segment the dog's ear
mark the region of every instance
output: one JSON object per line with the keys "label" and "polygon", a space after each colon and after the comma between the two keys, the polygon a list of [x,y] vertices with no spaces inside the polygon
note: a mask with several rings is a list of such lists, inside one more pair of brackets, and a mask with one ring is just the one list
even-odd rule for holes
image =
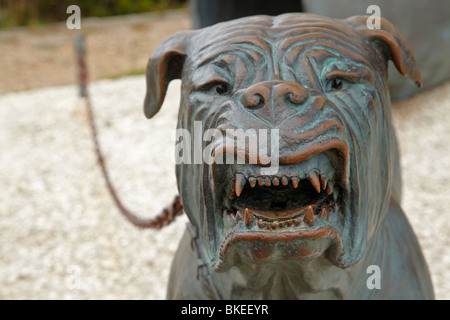
{"label": "dog's ear", "polygon": [[402,75],[407,76],[413,80],[419,88],[422,86],[422,78],[415,55],[412,48],[408,42],[398,29],[391,23],[384,18],[380,18],[380,29],[372,29],[368,28],[367,23],[368,16],[355,16],[344,20],[360,33],[386,53],[388,59],[393,61],[397,69]]}
{"label": "dog's ear", "polygon": [[164,99],[168,85],[172,79],[180,79],[184,63],[187,55],[186,51],[187,47],[195,31],[181,31],[174,34],[159,45],[151,55],[148,62],[146,74],[147,90],[144,105],[144,111],[147,118],[153,117],[160,109]]}

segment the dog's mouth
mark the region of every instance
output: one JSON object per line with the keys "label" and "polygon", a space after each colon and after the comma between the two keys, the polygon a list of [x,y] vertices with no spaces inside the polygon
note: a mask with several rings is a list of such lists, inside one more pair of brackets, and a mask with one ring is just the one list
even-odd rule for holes
{"label": "dog's mouth", "polygon": [[236,167],[224,190],[223,213],[227,228],[233,228],[242,219],[247,228],[254,226],[264,230],[272,230],[300,226],[307,228],[315,226],[316,220],[328,220],[338,207],[340,200],[340,195],[342,187],[340,174],[337,174],[333,165],[334,156],[330,150],[319,154],[300,164],[281,167],[276,175],[258,175],[259,168],[255,166]]}
{"label": "dog's mouth", "polygon": [[231,226],[235,225],[239,219],[243,220],[246,226],[253,224],[264,230],[274,230],[278,228],[287,228],[291,226],[299,226],[305,224],[312,227],[316,219],[327,220],[331,212],[335,211],[339,194],[339,188],[335,186],[335,182],[323,174],[318,173],[316,169],[308,173],[307,177],[303,178],[296,175],[251,176],[247,176],[240,172],[235,174],[233,181],[234,187],[229,195],[231,202],[231,208],[224,208],[225,217],[229,220]]}

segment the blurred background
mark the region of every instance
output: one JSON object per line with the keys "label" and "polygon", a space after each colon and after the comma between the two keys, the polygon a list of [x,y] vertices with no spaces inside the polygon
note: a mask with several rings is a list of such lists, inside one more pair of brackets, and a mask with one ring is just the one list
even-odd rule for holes
{"label": "blurred background", "polygon": [[[89,53],[89,75],[91,80],[144,73],[149,54],[164,38],[179,30],[190,28],[190,20],[188,16],[188,2],[184,0],[149,0],[143,1],[125,0],[113,1],[109,0],[93,1],[45,0],[0,0],[0,9],[1,51],[4,57],[0,63],[1,76],[0,93],[12,90],[24,90],[52,85],[72,84],[77,82],[74,60],[73,38],[78,34],[85,34]],[[72,15],[66,12],[68,7],[73,4],[78,5],[81,13],[81,29],[68,30],[66,20]],[[171,10],[168,17],[167,10]]]}
{"label": "blurred background", "polygon": [[[450,299],[450,218],[447,212],[450,204],[446,189],[450,182],[450,149],[447,142],[450,135],[450,2],[444,0],[422,1],[373,1],[327,0],[281,1],[128,0],[71,1],[49,0],[0,0],[0,189],[0,299],[164,299],[170,264],[187,220],[184,215],[162,230],[138,230],[121,216],[107,191],[93,151],[86,111],[79,98],[77,61],[73,39],[82,34],[85,39],[89,90],[100,140],[112,180],[125,204],[130,210],[144,217],[155,217],[177,195],[173,158],[174,130],[176,126],[180,81],[172,82],[161,112],[151,120],[145,119],[142,107],[145,91],[145,70],[148,58],[159,43],[176,31],[202,27],[218,22],[247,15],[305,11],[341,18],[357,14],[365,16],[368,4],[377,4],[381,9],[381,16],[393,21],[412,44],[420,63],[426,86],[419,91],[390,66],[392,96],[395,100],[392,110],[402,155],[403,194],[402,205],[418,237],[429,265],[438,299]],[[81,29],[68,29],[66,21],[71,14],[66,12],[68,5],[79,5],[81,13]]]}
{"label": "blurred background", "polygon": [[2,0],[0,3],[0,28],[7,28],[21,26],[40,25],[62,21],[67,19],[66,9],[71,5],[78,5],[83,13],[83,17],[103,17],[157,11],[161,12],[166,10],[178,8],[185,6],[189,0],[141,0],[137,1],[133,0],[106,0],[90,1],[86,0],[82,1],[58,0]]}

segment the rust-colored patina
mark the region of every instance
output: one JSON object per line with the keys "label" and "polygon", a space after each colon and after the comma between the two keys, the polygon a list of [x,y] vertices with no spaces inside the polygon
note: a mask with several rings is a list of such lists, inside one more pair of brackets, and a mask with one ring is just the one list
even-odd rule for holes
{"label": "rust-colored patina", "polygon": [[[379,31],[366,28],[366,17],[352,17],[342,21],[309,14],[285,14],[277,17],[255,16],[222,23],[198,30],[177,33],[161,44],[150,57],[147,72],[147,95],[145,101],[145,115],[150,118],[155,115],[162,105],[168,84],[173,79],[182,79],[182,94],[178,127],[195,135],[195,123],[201,123],[202,133],[212,129],[215,135],[201,141],[203,149],[210,147],[213,163],[179,163],[176,168],[178,186],[183,205],[191,224],[180,245],[171,270],[168,298],[185,299],[204,298],[223,299],[378,298],[433,298],[431,280],[417,240],[399,205],[401,190],[399,155],[391,121],[390,100],[387,84],[387,61],[392,60],[399,72],[421,85],[421,76],[413,53],[406,40],[391,23],[383,19]],[[276,171],[268,173],[267,153],[262,157],[247,145],[237,145],[229,135],[229,130],[278,133],[259,146],[278,160]],[[379,290],[367,286],[368,267],[377,265],[381,271]],[[225,158],[245,161],[225,162]],[[274,140],[279,148],[272,148]]]}

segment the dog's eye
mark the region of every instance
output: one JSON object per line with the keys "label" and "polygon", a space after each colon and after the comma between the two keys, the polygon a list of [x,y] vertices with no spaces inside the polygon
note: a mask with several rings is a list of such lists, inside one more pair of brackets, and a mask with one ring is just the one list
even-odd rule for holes
{"label": "dog's eye", "polygon": [[343,81],[342,79],[334,78],[330,80],[330,85],[331,89],[335,91],[340,90],[343,88]]}
{"label": "dog's eye", "polygon": [[225,95],[229,93],[229,86],[223,83],[219,83],[215,85],[214,86],[215,90],[217,94],[221,95]]}
{"label": "dog's eye", "polygon": [[231,92],[231,88],[230,86],[227,82],[221,81],[210,81],[210,82],[203,84],[196,88],[196,90],[199,90],[209,94],[215,95],[219,95],[223,96],[227,95]]}

